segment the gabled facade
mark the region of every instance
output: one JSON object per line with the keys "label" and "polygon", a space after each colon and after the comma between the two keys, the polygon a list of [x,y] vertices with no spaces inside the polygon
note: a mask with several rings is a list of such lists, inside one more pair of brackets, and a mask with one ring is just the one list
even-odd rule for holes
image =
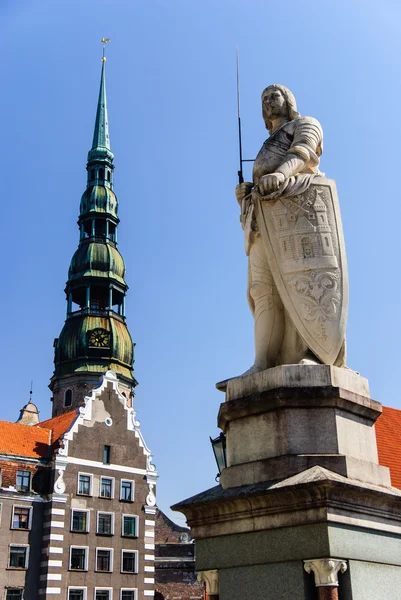
{"label": "gabled facade", "polygon": [[34,426],[0,422],[0,465],[2,480],[0,492],[0,598],[7,600],[30,600],[57,597],[70,600],[136,600],[154,596],[155,522],[156,507],[155,488],[157,474],[133,409],[119,390],[119,382],[115,373],[107,371],[99,386],[88,395],[80,408]]}

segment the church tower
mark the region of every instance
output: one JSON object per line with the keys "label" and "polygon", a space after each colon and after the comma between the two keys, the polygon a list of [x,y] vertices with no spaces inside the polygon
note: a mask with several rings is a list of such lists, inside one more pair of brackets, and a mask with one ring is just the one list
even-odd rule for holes
{"label": "church tower", "polygon": [[133,373],[133,343],[126,324],[125,309],[125,299],[128,287],[125,281],[125,263],[117,247],[118,201],[113,189],[114,156],[110,149],[105,74],[105,59],[103,55],[100,85],[92,147],[88,153],[87,172],[87,187],[81,198],[79,220],[79,245],[71,260],[66,287],[67,313],[65,323],[59,337],[55,341],[54,373],[49,386],[53,394],[53,417],[77,407],[91,390],[98,385],[99,377],[108,370],[114,371],[118,378],[120,391],[126,398],[130,406],[136,382]]}

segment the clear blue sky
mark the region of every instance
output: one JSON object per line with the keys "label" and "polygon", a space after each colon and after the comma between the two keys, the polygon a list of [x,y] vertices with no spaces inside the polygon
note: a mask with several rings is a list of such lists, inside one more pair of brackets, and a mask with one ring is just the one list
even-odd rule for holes
{"label": "clear blue sky", "polygon": [[44,419],[50,415],[48,382],[53,370],[53,341],[63,326],[66,304],[63,292],[70,260],[78,242],[77,220],[80,197],[86,185],[85,157],[91,144],[101,64],[101,36],[108,36],[107,82],[111,144],[115,157],[115,188],[120,205],[119,247],[126,261],[129,292],[127,306],[128,324],[136,346],[135,375],[139,381],[135,407],[159,471],[158,500],[161,509],[214,485],[215,466],[208,435],[217,435],[216,416],[224,396],[214,388],[215,382],[242,372],[253,363],[252,319],[246,301],[246,260],[234,192],[238,163],[236,110],[235,45],[240,44],[244,155],[253,158],[266,136],[260,112],[260,92],[270,83],[284,83],[295,93],[301,113],[319,118],[326,138],[321,170],[337,180],[349,261],[350,303],[348,330],[349,365],[369,378],[373,397],[385,404],[401,408],[399,373],[401,366],[400,269],[401,7],[395,0],[378,3],[352,0],[323,1],[193,0],[84,0],[1,0],[0,29],[2,43],[0,112],[1,116],[2,222],[1,364],[2,370],[1,419],[14,421],[29,396],[30,381],[34,378],[34,397]]}

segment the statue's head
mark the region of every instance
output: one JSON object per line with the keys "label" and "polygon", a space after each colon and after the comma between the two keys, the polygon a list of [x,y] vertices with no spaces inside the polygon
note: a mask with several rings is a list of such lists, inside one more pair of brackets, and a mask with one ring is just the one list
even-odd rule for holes
{"label": "statue's head", "polygon": [[288,88],[279,84],[274,84],[267,87],[262,93],[262,113],[265,124],[270,134],[273,126],[273,121],[283,117],[292,120],[299,117],[300,114],[297,110],[296,101],[294,96]]}

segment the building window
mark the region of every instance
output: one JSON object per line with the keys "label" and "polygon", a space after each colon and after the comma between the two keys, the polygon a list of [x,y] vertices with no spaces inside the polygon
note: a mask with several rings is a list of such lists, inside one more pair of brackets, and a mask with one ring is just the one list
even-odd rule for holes
{"label": "building window", "polygon": [[112,572],[112,549],[100,548],[96,548],[96,571],[108,572]]}
{"label": "building window", "polygon": [[98,512],[97,533],[101,535],[114,535],[114,514],[112,513]]}
{"label": "building window", "polygon": [[121,589],[120,600],[137,600],[137,590],[135,589]]}
{"label": "building window", "polygon": [[101,168],[99,170],[99,179],[102,179],[103,181],[104,177],[104,170],[105,169]]}
{"label": "building window", "polygon": [[93,169],[91,169],[90,176],[91,180],[95,179],[95,170]]}
{"label": "building window", "polygon": [[78,494],[81,495],[87,495],[87,496],[91,495],[92,491],[92,476],[89,474],[79,473],[78,476]]}
{"label": "building window", "polygon": [[107,179],[109,183],[111,180],[111,175],[110,171],[107,171]]}
{"label": "building window", "polygon": [[31,509],[29,508],[17,506],[13,506],[12,523],[12,529],[30,529],[30,521]]}
{"label": "building window", "polygon": [[112,589],[110,588],[95,588],[95,600],[112,600]]}
{"label": "building window", "polygon": [[121,550],[121,573],[137,573],[137,552],[130,550]]}
{"label": "building window", "polygon": [[88,547],[73,547],[73,545],[70,549],[70,565],[69,567],[71,570],[86,571],[88,570]]}
{"label": "building window", "polygon": [[30,491],[31,473],[28,471],[18,470],[16,476],[16,486],[17,490],[22,491]]}
{"label": "building window", "polygon": [[6,597],[5,595],[6,600],[23,600],[23,588],[8,588],[6,591]]}
{"label": "building window", "polygon": [[64,397],[64,406],[67,407],[71,406],[72,402],[72,391],[71,389],[67,389],[65,392]]}
{"label": "building window", "polygon": [[110,464],[111,452],[111,447],[108,445],[104,445],[103,459],[103,463],[108,464]]}
{"label": "building window", "polygon": [[68,590],[68,600],[86,600],[87,595],[86,594],[87,589],[83,588],[69,587]]}
{"label": "building window", "polygon": [[28,546],[16,545],[10,545],[9,552],[9,562],[8,564],[9,568],[26,569],[28,565]]}
{"label": "building window", "polygon": [[134,482],[129,480],[121,480],[120,500],[130,502],[132,502],[134,498]]}
{"label": "building window", "polygon": [[100,479],[100,497],[105,498],[113,498],[114,486],[114,478],[102,477]]}
{"label": "building window", "polygon": [[138,537],[137,524],[137,516],[127,515],[122,515],[122,536],[127,537]]}
{"label": "building window", "polygon": [[85,532],[85,533],[89,531],[89,515],[88,511],[83,511],[72,509],[71,520],[71,531],[76,532]]}

